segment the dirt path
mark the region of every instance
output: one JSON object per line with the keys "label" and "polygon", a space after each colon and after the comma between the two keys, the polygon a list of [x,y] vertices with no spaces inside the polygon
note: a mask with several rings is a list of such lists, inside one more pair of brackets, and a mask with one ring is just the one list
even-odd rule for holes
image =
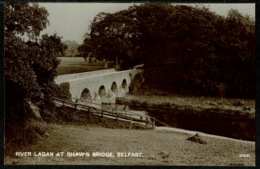
{"label": "dirt path", "polygon": [[[181,165],[190,166],[198,165],[205,166],[255,166],[255,142],[245,142],[234,140],[214,138],[205,136],[201,137],[207,144],[201,144],[186,140],[193,135],[185,133],[163,130],[141,130],[119,129],[112,129],[93,126],[78,125],[62,124],[49,124],[50,128],[47,135],[36,144],[22,148],[21,150],[16,150],[16,152],[28,152],[32,153],[28,157],[16,156],[14,151],[13,156],[8,156],[4,159],[6,164],[49,164],[74,165],[78,164],[89,165],[167,165],[179,166]],[[92,157],[93,152],[104,153],[102,154],[113,157]],[[77,156],[76,152],[84,152],[85,157],[71,157],[72,155]],[[58,157],[55,156],[57,152],[64,152],[64,157]],[[134,156],[132,157],[125,157],[127,156]],[[241,156],[248,156],[246,157],[239,157]],[[49,154],[45,152],[51,152]],[[48,155],[45,157],[42,155]]]}

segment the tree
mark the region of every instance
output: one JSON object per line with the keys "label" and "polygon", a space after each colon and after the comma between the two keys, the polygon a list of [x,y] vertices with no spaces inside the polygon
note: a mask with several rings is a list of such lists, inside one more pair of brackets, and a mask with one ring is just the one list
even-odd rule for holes
{"label": "tree", "polygon": [[79,52],[78,54],[78,50],[79,44],[78,43],[74,41],[67,40],[62,42],[67,45],[67,49],[65,50],[64,55],[67,57],[73,57],[78,56]]}
{"label": "tree", "polygon": [[83,44],[81,45],[77,48],[78,50],[78,51],[83,58],[87,61],[87,57],[94,56],[92,57],[96,57],[96,52],[95,47],[89,37],[88,38],[86,34],[85,37]]}
{"label": "tree", "polygon": [[54,82],[54,78],[57,74],[56,69],[60,61],[56,57],[62,53],[67,47],[61,43],[61,38],[56,35],[44,35],[40,38],[40,33],[48,24],[48,13],[46,9],[38,6],[37,4],[19,3],[6,3],[4,7],[5,11],[4,31],[5,45],[4,49],[5,51],[5,95],[6,119],[15,119],[21,121],[27,121],[30,113],[30,108],[28,105],[31,103],[41,107],[50,102],[50,98],[55,92],[56,86]]}
{"label": "tree", "polygon": [[228,14],[225,20],[225,32],[223,32],[226,41],[222,42],[223,46],[223,51],[226,51],[224,56],[221,57],[222,62],[225,62],[225,65],[219,66],[223,72],[229,72],[229,74],[225,74],[223,81],[229,85],[229,95],[236,96],[241,95],[239,96],[247,97],[249,96],[254,97],[255,93],[255,78],[256,72],[255,57],[256,59],[255,52],[255,24],[253,20],[250,16],[245,15],[245,16],[241,14],[238,10],[231,9]]}
{"label": "tree", "polygon": [[123,60],[127,60],[132,57],[132,52],[136,50],[137,47],[133,41],[137,39],[139,33],[136,30],[134,22],[132,18],[128,17],[128,11],[121,11],[114,14],[105,13],[101,12],[95,17],[90,27],[91,31],[90,34],[86,33],[84,42],[81,47],[81,51],[94,52],[97,57],[101,58],[105,58],[108,60],[112,60],[116,61]]}
{"label": "tree", "polygon": [[[198,6],[194,7],[185,5],[175,5],[163,3],[146,3],[148,4],[134,5],[125,10],[111,14],[103,13],[98,14],[94,19],[90,27],[90,32],[86,37],[88,44],[91,44],[91,48],[95,49],[98,56],[104,58],[112,59],[116,56],[127,62],[135,60],[135,63],[140,62],[144,63],[149,70],[145,71],[146,83],[152,83],[165,89],[167,86],[176,88],[175,92],[183,89],[187,91],[200,93],[206,95],[217,95],[222,92],[225,87],[227,96],[236,97],[253,97],[255,81],[255,66],[254,62],[255,58],[255,34],[254,21],[248,16],[244,16],[235,10],[230,10],[227,17],[220,16],[213,12],[207,7],[203,6]],[[155,79],[155,72],[160,79]]]}

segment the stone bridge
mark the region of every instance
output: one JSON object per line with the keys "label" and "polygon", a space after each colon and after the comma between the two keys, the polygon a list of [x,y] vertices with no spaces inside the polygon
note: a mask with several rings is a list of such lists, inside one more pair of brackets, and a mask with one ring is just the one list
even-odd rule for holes
{"label": "stone bridge", "polygon": [[88,72],[74,74],[64,75],[58,76],[55,80],[56,83],[60,85],[64,83],[69,83],[69,91],[74,101],[78,99],[82,101],[99,104],[104,103],[115,103],[115,98],[124,96],[125,94],[129,92],[129,86],[134,76],[143,71],[140,69],[133,69],[121,71],[117,71],[114,69],[108,69],[104,70]]}

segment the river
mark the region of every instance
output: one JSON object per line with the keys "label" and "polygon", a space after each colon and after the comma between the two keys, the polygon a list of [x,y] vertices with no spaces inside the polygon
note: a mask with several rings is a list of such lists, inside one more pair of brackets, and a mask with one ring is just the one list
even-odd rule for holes
{"label": "river", "polygon": [[[153,110],[145,111],[144,112],[145,108],[139,108],[141,107],[136,108],[125,105],[118,106],[119,109],[123,109],[143,115],[148,115],[154,117],[159,121],[163,122],[172,127],[182,129],[202,132],[215,135],[228,137],[238,139],[250,141],[255,141],[255,121],[251,119],[247,119],[242,117],[234,117],[234,115],[227,116],[220,113],[211,112],[203,113],[196,113],[196,111],[186,110],[178,111],[166,110],[168,109],[162,110]],[[163,126],[162,123],[156,122],[155,125],[158,126]]]}

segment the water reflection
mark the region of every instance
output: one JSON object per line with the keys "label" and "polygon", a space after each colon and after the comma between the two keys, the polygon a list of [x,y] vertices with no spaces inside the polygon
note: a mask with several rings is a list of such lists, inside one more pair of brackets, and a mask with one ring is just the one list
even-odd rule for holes
{"label": "water reflection", "polygon": [[[204,132],[204,133],[222,136],[238,139],[246,140],[251,141],[255,141],[255,120],[251,119],[246,119],[243,117],[238,117],[234,115],[223,115],[220,113],[213,112],[197,113],[193,111],[181,110],[179,111],[155,110],[147,112],[145,111],[139,111],[132,107],[126,106],[127,111],[135,111],[133,112],[151,116],[162,122],[167,124],[172,127],[189,130]],[[157,126],[162,126],[162,124],[158,122],[154,124]]]}

